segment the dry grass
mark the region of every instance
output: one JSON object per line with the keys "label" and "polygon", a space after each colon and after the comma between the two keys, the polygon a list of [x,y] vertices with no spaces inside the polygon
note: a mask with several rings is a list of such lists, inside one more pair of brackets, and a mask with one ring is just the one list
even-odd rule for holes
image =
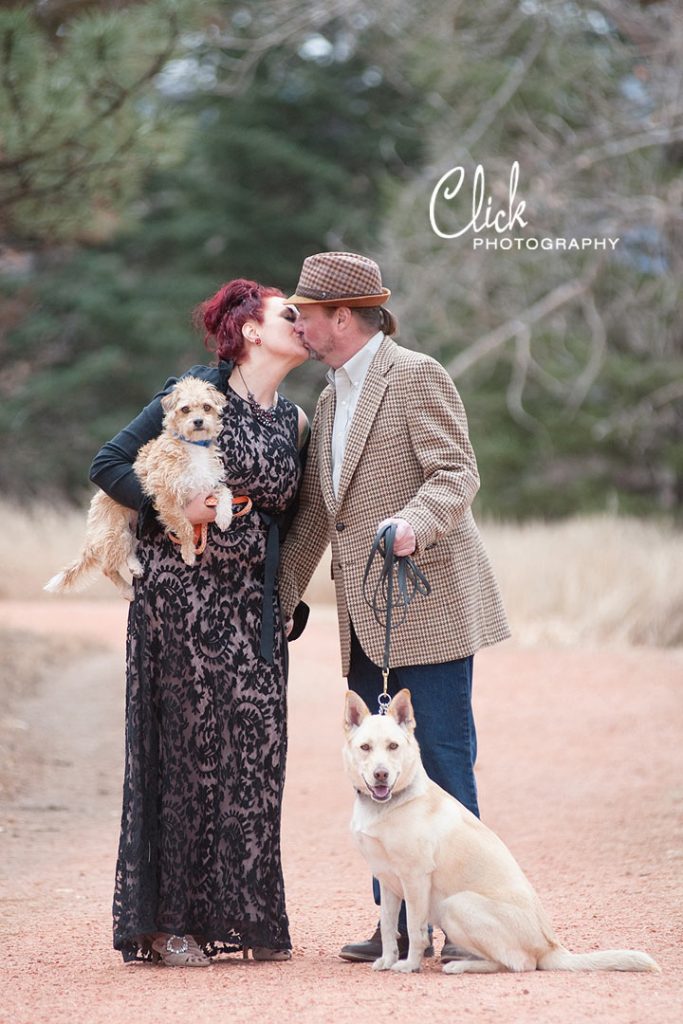
{"label": "dry grass", "polygon": [[[4,569],[0,577],[0,599],[34,599],[39,596],[51,601],[69,599],[44,594],[42,588],[48,579],[77,556],[83,543],[86,509],[81,512],[71,507],[57,505],[34,505],[30,508],[22,508],[0,500],[0,563]],[[87,591],[88,597],[117,597],[113,584],[96,576]]]}
{"label": "dry grass", "polygon": [[[533,522],[522,525],[485,524],[481,530],[504,595],[516,642],[522,645],[548,644],[573,645],[622,644],[668,646],[683,645],[683,532],[668,524],[609,516],[585,516],[553,523]],[[30,599],[43,596],[47,602],[68,599],[43,594],[42,586],[49,577],[77,554],[83,535],[84,513],[57,507],[34,508],[28,513],[0,502],[0,561],[4,569],[0,582],[0,597]],[[313,602],[334,602],[328,554],[323,559],[306,596]],[[89,597],[117,598],[113,586],[98,578],[87,591]]]}
{"label": "dry grass", "polygon": [[555,523],[531,522],[522,525],[488,524],[482,532],[502,589],[516,643],[527,646],[545,643],[576,646],[615,644],[671,647],[683,645],[683,532],[672,525],[610,515],[576,517]]}

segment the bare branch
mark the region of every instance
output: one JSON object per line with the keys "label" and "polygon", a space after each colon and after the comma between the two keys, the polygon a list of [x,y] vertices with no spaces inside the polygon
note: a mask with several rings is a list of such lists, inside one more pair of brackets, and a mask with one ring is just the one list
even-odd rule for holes
{"label": "bare branch", "polygon": [[563,283],[517,316],[502,324],[470,345],[447,364],[446,368],[453,378],[457,378],[482,359],[501,347],[526,327],[530,327],[561,307],[573,301],[587,291],[602,265],[602,260],[597,260],[585,276]]}
{"label": "bare branch", "polygon": [[584,368],[574,382],[568,404],[574,411],[580,407],[598,376],[606,355],[607,345],[607,334],[603,320],[598,311],[591,291],[587,290],[579,299],[584,311],[586,319],[591,331],[591,348],[589,360]]}
{"label": "bare branch", "polygon": [[515,357],[513,365],[513,372],[506,393],[506,404],[512,418],[526,428],[535,432],[543,429],[542,423],[532,416],[524,409],[522,401],[531,360],[531,332],[527,324],[521,324],[515,335]]}
{"label": "bare branch", "polygon": [[634,407],[623,411],[611,417],[603,419],[594,425],[593,432],[596,439],[602,440],[614,432],[628,436],[642,419],[651,417],[653,413],[664,408],[668,405],[683,400],[683,379],[673,381],[656,389],[647,395]]}
{"label": "bare branch", "polygon": [[519,88],[526,77],[530,68],[543,48],[546,33],[544,24],[539,22],[528,48],[515,62],[512,70],[493,96],[483,104],[476,119],[463,134],[458,141],[457,151],[467,152],[481,139]]}

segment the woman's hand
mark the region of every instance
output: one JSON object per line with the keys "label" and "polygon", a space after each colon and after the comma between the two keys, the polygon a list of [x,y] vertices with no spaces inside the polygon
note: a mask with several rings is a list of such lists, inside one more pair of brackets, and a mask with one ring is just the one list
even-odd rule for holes
{"label": "woman's hand", "polygon": [[215,495],[211,494],[199,494],[190,500],[184,507],[184,511],[186,516],[192,525],[213,522],[216,517],[215,509],[217,502]]}

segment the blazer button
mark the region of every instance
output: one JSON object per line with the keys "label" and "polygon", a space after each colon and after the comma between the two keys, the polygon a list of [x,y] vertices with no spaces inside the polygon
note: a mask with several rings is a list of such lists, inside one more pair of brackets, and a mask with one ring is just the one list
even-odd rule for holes
{"label": "blazer button", "polygon": [[345,523],[341,522],[337,522],[335,525],[338,532],[342,532],[345,528]]}

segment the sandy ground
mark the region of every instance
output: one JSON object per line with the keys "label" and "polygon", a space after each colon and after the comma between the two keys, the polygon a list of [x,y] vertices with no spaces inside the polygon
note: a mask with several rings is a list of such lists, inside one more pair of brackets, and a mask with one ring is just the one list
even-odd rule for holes
{"label": "sandy ground", "polygon": [[289,964],[258,964],[230,956],[205,971],[174,971],[150,965],[124,965],[111,948],[110,904],[120,802],[123,738],[123,602],[2,603],[0,614],[4,626],[93,637],[105,646],[59,670],[18,710],[25,728],[22,791],[3,811],[0,844],[1,897],[0,1021],[15,1024],[194,1022],[269,1024],[435,1020],[535,1024],[623,1024],[678,1024],[683,1018],[683,913],[681,909],[683,774],[683,652],[646,650],[598,651],[519,650],[509,645],[480,653],[476,660],[475,707],[480,739],[479,784],[483,819],[504,837],[535,884],[563,941],[575,951],[609,947],[643,948],[656,957],[663,969],[662,975],[545,973],[459,977],[443,975],[436,959],[418,975],[375,974],[368,966],[347,964],[336,956],[341,943],[369,936],[377,918],[369,896],[369,877],[347,831],[353,794],[341,771],[341,717],[344,683],[340,676],[333,611],[317,608],[305,637],[293,645],[290,691],[290,749],[284,818],[283,855],[295,957]]}

